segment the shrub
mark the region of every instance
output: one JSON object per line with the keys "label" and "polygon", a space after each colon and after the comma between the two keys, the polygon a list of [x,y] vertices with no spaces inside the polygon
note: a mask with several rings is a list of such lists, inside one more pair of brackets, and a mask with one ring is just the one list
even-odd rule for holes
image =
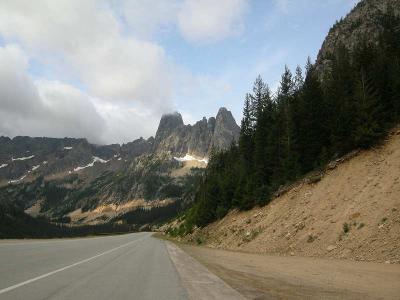
{"label": "shrub", "polygon": [[343,231],[346,235],[350,230],[350,225],[348,223],[344,223],[343,226]]}

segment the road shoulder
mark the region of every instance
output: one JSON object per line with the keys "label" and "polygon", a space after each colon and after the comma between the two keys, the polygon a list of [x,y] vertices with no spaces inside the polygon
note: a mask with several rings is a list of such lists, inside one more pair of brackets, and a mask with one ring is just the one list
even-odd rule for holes
{"label": "road shoulder", "polygon": [[240,300],[246,299],[242,295],[232,288],[221,279],[206,268],[186,253],[172,242],[166,241],[166,246],[169,254],[177,270],[183,284],[186,289],[190,299],[201,299]]}
{"label": "road shoulder", "polygon": [[254,254],[214,249],[183,244],[178,244],[183,250],[239,292],[248,299],[399,299],[400,291],[400,265],[393,265],[305,257],[285,257],[261,254]]}

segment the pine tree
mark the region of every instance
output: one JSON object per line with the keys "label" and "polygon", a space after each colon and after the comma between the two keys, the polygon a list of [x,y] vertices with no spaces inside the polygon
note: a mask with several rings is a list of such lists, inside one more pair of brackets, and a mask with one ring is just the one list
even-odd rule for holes
{"label": "pine tree", "polygon": [[[298,93],[302,90],[304,82],[303,74],[302,70],[300,66],[297,66],[296,69],[294,81],[293,86],[294,84],[294,93]],[[310,62],[310,57],[308,57],[308,61]]]}
{"label": "pine tree", "polygon": [[294,150],[294,142],[293,138],[294,134],[293,117],[292,119],[293,108],[292,106],[294,98],[294,88],[292,74],[288,67],[285,65],[285,70],[282,76],[277,98],[278,122],[279,129],[278,130],[278,138],[279,142],[278,153],[279,167],[276,176],[276,180],[283,183],[287,180],[294,179],[297,175],[298,171],[297,160],[297,156]]}
{"label": "pine tree", "polygon": [[[352,136],[355,146],[360,147],[368,147],[382,135],[385,130],[386,117],[392,118],[391,114],[386,116],[382,113],[384,109],[382,103],[382,99],[380,95],[378,86],[376,82],[377,60],[378,56],[376,47],[365,40],[362,40],[353,51],[354,87],[353,99],[356,111],[354,116]],[[386,93],[386,102],[390,104],[390,96]],[[384,90],[388,89],[388,83],[384,82]],[[386,69],[382,75],[388,78]],[[391,104],[388,108],[392,109],[394,108]]]}
{"label": "pine tree", "polygon": [[315,167],[321,154],[323,146],[328,146],[329,138],[326,121],[326,115],[327,109],[325,105],[321,85],[309,58],[306,67],[306,77],[300,94],[295,117],[296,128],[297,138],[296,136],[297,146],[297,150],[300,156],[299,159],[301,163],[301,172],[305,173],[311,170]]}
{"label": "pine tree", "polygon": [[253,136],[252,112],[251,107],[251,98],[250,94],[247,94],[245,100],[243,112],[243,118],[241,122],[241,130],[239,140],[239,145],[240,151],[249,166],[251,164],[253,149],[253,144],[252,140]]}
{"label": "pine tree", "polygon": [[325,97],[328,107],[328,111],[331,145],[332,143],[332,150],[335,156],[342,155],[354,147],[353,141],[351,137],[352,128],[354,128],[353,123],[354,119],[355,107],[353,99],[354,83],[353,75],[354,73],[350,60],[349,53],[344,45],[339,45],[334,56],[332,58],[332,64],[329,78],[325,78]]}
{"label": "pine tree", "polygon": [[256,185],[256,193],[257,201],[260,205],[265,202],[269,197],[269,194],[271,186],[271,180],[273,175],[275,151],[274,142],[276,140],[273,134],[274,133],[273,129],[275,124],[275,107],[271,97],[271,93],[267,85],[264,85],[264,91],[262,95],[262,100],[260,97],[257,116],[257,125],[255,133],[255,152],[254,154],[255,158],[254,169]]}

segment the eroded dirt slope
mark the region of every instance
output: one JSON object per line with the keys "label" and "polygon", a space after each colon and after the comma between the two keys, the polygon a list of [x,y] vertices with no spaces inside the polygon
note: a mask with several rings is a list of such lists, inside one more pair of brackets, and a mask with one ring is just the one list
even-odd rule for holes
{"label": "eroded dirt slope", "polygon": [[244,212],[233,211],[223,219],[193,233],[185,238],[186,241],[200,243],[210,247],[258,253],[275,253],[281,255],[310,256],[341,258],[365,261],[373,261],[389,263],[400,263],[400,129],[395,129],[384,144],[372,150],[363,151],[351,158],[331,164],[319,182],[311,183],[304,180],[279,197],[275,198],[269,205]]}

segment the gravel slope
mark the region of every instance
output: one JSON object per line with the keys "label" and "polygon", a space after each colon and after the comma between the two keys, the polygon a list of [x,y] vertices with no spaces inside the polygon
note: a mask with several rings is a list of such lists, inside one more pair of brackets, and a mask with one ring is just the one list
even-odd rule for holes
{"label": "gravel slope", "polygon": [[320,181],[313,176],[311,180],[305,180],[295,185],[284,194],[274,199],[269,205],[244,212],[233,211],[223,219],[195,232],[183,239],[187,242],[201,243],[210,247],[258,253],[271,253],[282,255],[324,257],[391,263],[400,263],[400,129],[393,130],[383,145],[374,149],[354,154],[332,163],[324,173]]}

